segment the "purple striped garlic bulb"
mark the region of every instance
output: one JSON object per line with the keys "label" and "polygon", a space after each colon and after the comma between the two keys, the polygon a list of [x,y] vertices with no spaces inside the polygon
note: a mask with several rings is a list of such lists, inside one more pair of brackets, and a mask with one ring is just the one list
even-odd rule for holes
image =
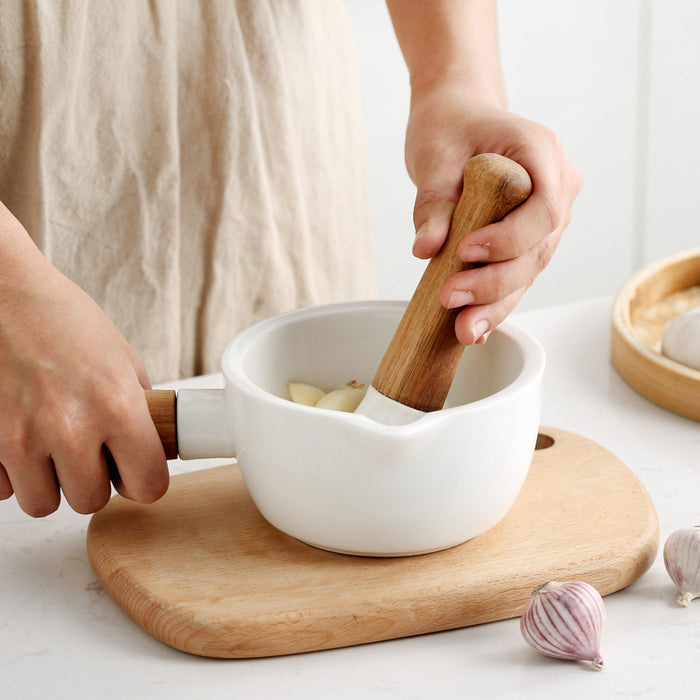
{"label": "purple striped garlic bulb", "polygon": [[700,526],[681,528],[672,533],[666,540],[663,551],[664,564],[669,575],[675,584],[679,592],[677,599],[680,605],[687,607],[693,598],[700,597]]}
{"label": "purple striped garlic bulb", "polygon": [[563,659],[588,661],[594,670],[601,670],[604,664],[600,649],[600,642],[605,620],[605,607],[601,596],[593,586],[581,581],[561,582],[550,581],[534,589],[520,623],[521,632],[524,638],[534,649],[547,656]]}

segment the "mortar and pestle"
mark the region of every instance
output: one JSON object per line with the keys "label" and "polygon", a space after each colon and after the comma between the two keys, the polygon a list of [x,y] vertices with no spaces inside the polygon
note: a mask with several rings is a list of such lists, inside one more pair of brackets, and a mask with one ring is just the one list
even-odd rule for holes
{"label": "mortar and pestle", "polygon": [[[251,497],[262,514],[275,528],[315,547],[343,553],[374,556],[401,556],[431,552],[457,545],[491,528],[507,514],[527,477],[537,438],[545,357],[542,346],[531,336],[507,320],[491,332],[487,344],[464,347],[455,338],[454,321],[459,310],[445,310],[437,297],[444,280],[465,267],[455,253],[458,242],[470,232],[501,219],[530,196],[531,182],[524,168],[504,157],[485,153],[468,160],[464,172],[464,186],[445,245],[429,263],[410,302],[369,301],[325,305],[293,311],[263,321],[239,333],[224,350],[221,363],[225,388],[147,392],[148,403],[169,458],[236,457]],[[372,385],[356,413],[343,413],[292,403],[287,397],[286,383],[292,379],[331,389],[354,379],[367,383],[372,378]]]}

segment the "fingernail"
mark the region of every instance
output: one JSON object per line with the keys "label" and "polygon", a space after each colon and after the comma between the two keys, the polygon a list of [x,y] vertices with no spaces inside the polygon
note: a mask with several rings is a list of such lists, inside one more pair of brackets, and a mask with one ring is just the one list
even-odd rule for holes
{"label": "fingernail", "polygon": [[487,262],[490,257],[490,252],[487,244],[473,244],[468,246],[467,246],[462,256],[462,260],[465,262]]}
{"label": "fingernail", "polygon": [[482,319],[477,321],[472,328],[472,332],[474,337],[474,342],[477,342],[489,329],[489,323],[487,319]]}
{"label": "fingernail", "polygon": [[450,296],[447,308],[452,309],[472,304],[476,299],[471,291],[465,291],[455,290]]}

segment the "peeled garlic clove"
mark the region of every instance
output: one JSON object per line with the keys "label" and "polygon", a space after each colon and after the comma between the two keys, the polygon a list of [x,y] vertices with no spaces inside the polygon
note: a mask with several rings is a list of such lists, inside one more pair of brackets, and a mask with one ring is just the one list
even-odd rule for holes
{"label": "peeled garlic clove", "polygon": [[293,402],[314,407],[325,394],[322,390],[315,386],[304,383],[291,381],[286,384],[290,398]]}
{"label": "peeled garlic clove", "polygon": [[531,646],[542,654],[556,658],[589,661],[593,669],[600,670],[604,664],[600,650],[600,641],[605,621],[605,608],[602,598],[595,588],[585,582],[573,581],[571,582],[547,582],[533,591],[526,610],[521,618],[520,627],[522,635]]}
{"label": "peeled garlic clove", "polygon": [[366,392],[366,387],[362,385],[357,387],[349,386],[345,388],[329,392],[324,396],[315,404],[317,408],[321,408],[349,412],[354,412],[361,402]]}
{"label": "peeled garlic clove", "polygon": [[678,529],[670,535],[664,544],[663,555],[664,562],[667,572],[679,591],[677,599],[680,605],[687,608],[693,598],[700,597],[700,526]]}
{"label": "peeled garlic clove", "polygon": [[695,369],[700,369],[700,305],[681,314],[667,324],[662,337],[662,350],[663,354],[675,361]]}

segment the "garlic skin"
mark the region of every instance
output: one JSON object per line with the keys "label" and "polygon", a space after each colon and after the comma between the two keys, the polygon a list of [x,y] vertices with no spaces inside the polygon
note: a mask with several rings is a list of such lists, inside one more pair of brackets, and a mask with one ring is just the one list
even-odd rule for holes
{"label": "garlic skin", "polygon": [[696,306],[678,316],[666,325],[662,339],[662,353],[673,360],[689,367],[700,370],[700,306]]}
{"label": "garlic skin", "polygon": [[559,582],[550,581],[535,589],[521,618],[520,627],[522,636],[538,652],[555,658],[588,661],[594,670],[600,670],[605,666],[600,650],[600,642],[605,620],[605,607],[601,596],[593,586],[581,581]]}
{"label": "garlic skin", "polygon": [[663,551],[664,564],[669,575],[679,591],[677,602],[684,607],[688,607],[692,599],[700,596],[700,526],[681,528],[672,533],[666,540]]}

